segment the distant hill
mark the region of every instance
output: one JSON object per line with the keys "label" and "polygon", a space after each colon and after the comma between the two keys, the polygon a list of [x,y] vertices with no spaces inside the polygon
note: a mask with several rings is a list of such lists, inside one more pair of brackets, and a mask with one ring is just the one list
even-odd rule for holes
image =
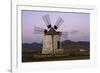
{"label": "distant hill", "polygon": [[[62,41],[61,44],[62,48],[64,49],[68,48],[66,49],[77,48],[85,48],[89,49],[90,45],[91,44],[87,41],[80,41],[76,42],[69,40],[64,40],[66,41]],[[42,49],[42,44],[40,43],[35,43],[37,42],[33,43],[30,44],[28,43],[23,43],[22,46],[22,51],[30,51],[28,50],[33,51],[31,50],[35,51],[36,50],[37,51]]]}
{"label": "distant hill", "polygon": [[22,49],[23,51],[30,50],[41,50],[42,48],[42,44],[38,43],[34,42],[36,43],[30,43],[32,44],[27,43],[23,43],[22,45]]}
{"label": "distant hill", "polygon": [[67,49],[74,48],[84,48],[89,49],[90,47],[90,42],[86,41],[82,41],[74,42],[70,40],[65,40],[64,42],[63,40],[61,44],[62,48],[66,49],[67,47]]}

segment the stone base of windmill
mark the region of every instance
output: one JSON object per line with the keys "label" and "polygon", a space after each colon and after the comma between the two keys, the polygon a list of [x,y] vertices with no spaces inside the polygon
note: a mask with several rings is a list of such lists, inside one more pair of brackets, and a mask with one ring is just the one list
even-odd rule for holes
{"label": "stone base of windmill", "polygon": [[35,54],[34,56],[33,54],[34,59],[37,58],[35,59],[39,58],[37,59],[43,59],[48,58],[46,59],[53,58],[58,58],[59,57],[60,58],[65,56],[63,52],[64,52],[63,49],[56,49],[55,51],[45,50],[44,52],[44,49],[40,55]]}
{"label": "stone base of windmill", "polygon": [[55,54],[63,54],[64,50],[62,49],[56,49],[55,52]]}
{"label": "stone base of windmill", "polygon": [[63,49],[59,49],[51,50],[43,49],[42,52],[42,54],[63,54],[64,50]]}

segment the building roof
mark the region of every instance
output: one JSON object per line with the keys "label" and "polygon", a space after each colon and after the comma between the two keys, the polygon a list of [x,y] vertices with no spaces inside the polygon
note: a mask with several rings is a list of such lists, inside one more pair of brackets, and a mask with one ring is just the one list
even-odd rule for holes
{"label": "building roof", "polygon": [[46,33],[44,34],[49,35],[61,35],[61,32],[57,32],[54,28],[52,28]]}

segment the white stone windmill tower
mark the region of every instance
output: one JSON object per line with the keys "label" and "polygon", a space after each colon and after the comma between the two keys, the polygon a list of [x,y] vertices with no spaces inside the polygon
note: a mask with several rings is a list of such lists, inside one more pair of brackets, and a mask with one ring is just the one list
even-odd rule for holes
{"label": "white stone windmill tower", "polygon": [[61,44],[60,40],[61,42],[61,37],[63,34],[64,33],[64,35],[68,33],[67,32],[61,32],[57,31],[58,27],[64,22],[62,18],[60,17],[58,18],[54,26],[52,27],[50,20],[49,15],[45,15],[44,17],[43,15],[43,19],[46,25],[47,25],[47,29],[43,29],[38,27],[35,27],[35,32],[37,33],[41,33],[41,31],[44,35],[43,40],[43,45],[42,54],[63,54],[63,49],[61,49]]}

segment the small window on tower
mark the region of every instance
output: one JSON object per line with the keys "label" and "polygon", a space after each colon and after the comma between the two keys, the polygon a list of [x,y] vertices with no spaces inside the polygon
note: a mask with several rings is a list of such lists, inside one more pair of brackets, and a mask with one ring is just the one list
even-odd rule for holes
{"label": "small window on tower", "polygon": [[58,50],[60,47],[60,41],[57,41]]}

